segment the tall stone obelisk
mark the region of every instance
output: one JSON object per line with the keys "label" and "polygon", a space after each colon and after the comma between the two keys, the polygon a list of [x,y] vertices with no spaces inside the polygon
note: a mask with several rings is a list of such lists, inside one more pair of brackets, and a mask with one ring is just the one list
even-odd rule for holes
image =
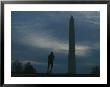
{"label": "tall stone obelisk", "polygon": [[73,16],[71,16],[69,22],[69,49],[68,62],[68,73],[71,74],[75,74],[76,72],[76,65],[75,52],[75,31],[74,20]]}

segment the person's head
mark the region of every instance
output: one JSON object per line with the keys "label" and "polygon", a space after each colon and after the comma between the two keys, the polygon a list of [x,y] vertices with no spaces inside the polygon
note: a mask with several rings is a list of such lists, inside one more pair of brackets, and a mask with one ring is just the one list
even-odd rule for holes
{"label": "person's head", "polygon": [[53,52],[49,53],[52,54],[53,54]]}

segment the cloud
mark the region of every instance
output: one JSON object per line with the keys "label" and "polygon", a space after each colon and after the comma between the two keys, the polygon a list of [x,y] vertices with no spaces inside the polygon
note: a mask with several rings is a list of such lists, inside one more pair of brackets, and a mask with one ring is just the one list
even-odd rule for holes
{"label": "cloud", "polygon": [[79,21],[83,21],[84,23],[84,21],[92,24],[99,25],[100,23],[100,12],[98,11],[86,11],[82,12],[82,11],[77,13],[80,15],[80,19],[82,19]]}
{"label": "cloud", "polygon": [[[74,11],[73,12],[71,11],[67,12],[58,12],[59,14],[60,15],[56,14],[52,15],[51,14],[50,19],[52,18],[56,18],[53,20],[57,20],[58,22],[57,18],[60,19],[58,18],[62,19],[61,18],[63,19],[66,15],[69,19],[68,15],[71,15],[69,14],[73,15],[76,20],[77,21],[86,22],[87,23],[91,23],[97,25],[101,24],[100,23],[100,12],[98,11],[78,11],[80,12]],[[63,14],[65,15],[62,15]],[[56,16],[57,15],[59,16]]]}
{"label": "cloud", "polygon": [[87,56],[89,53],[91,49],[91,47],[84,45],[77,45],[75,46],[76,50],[76,55],[79,56]]}
{"label": "cloud", "polygon": [[[20,41],[22,44],[36,48],[43,48],[49,50],[53,50],[55,52],[63,53],[64,54],[68,54],[69,47],[68,42],[60,40],[56,38],[49,35],[43,34],[45,35],[42,35],[38,33],[37,34],[33,33],[32,34],[28,34],[28,36],[24,36],[26,37],[20,39]],[[77,56],[86,56],[90,54],[88,53],[90,53],[92,49],[97,49],[98,47],[98,45],[94,44],[92,46],[85,44],[80,45],[82,44],[77,44],[76,42],[75,48],[75,52]]]}
{"label": "cloud", "polygon": [[[60,37],[58,38],[57,39],[54,35],[53,37],[53,33],[55,29],[49,29],[47,26],[51,24],[48,24],[47,19],[50,20],[49,23],[54,20],[58,22],[60,20],[56,20],[60,18],[62,19],[67,16],[64,15],[68,15],[72,14],[75,15],[76,19],[77,17],[79,21],[85,19],[84,21],[89,21],[89,22],[94,24],[98,24],[99,21],[95,20],[92,19],[97,19],[99,18],[99,14],[98,13],[100,12],[59,12],[59,15],[58,13],[57,15],[58,12],[57,12],[53,14],[47,14],[50,12],[46,12],[48,13],[45,13],[45,18],[40,18],[39,15],[35,18],[33,22],[31,20],[30,22],[28,21],[22,23],[24,24],[16,23],[15,21],[14,29],[16,33],[12,33],[14,36],[11,38],[13,38],[14,42],[15,41],[15,37],[14,37],[15,35],[17,36],[16,39],[17,43],[23,44],[31,47],[39,48],[43,48],[49,50],[54,50],[52,51],[61,53],[65,54],[68,54],[69,46],[67,41],[60,39]],[[76,42],[75,47],[76,55],[79,56],[85,56],[90,55],[88,54],[92,51],[90,50],[97,48],[93,46],[88,45],[91,43],[87,44],[77,44]],[[36,23],[32,23],[34,22],[38,22]],[[18,25],[19,24],[21,25]]]}
{"label": "cloud", "polygon": [[38,34],[35,33],[31,33],[33,34],[28,34],[28,36],[23,37],[25,38],[20,39],[20,43],[21,41],[22,43],[23,44],[34,47],[39,48],[50,49],[56,52],[60,51],[61,52],[66,52],[68,49],[68,44],[64,41],[59,40],[56,38],[49,35],[37,33]]}
{"label": "cloud", "polygon": [[100,23],[101,22],[94,21],[90,21],[88,22],[94,24],[99,25]]}

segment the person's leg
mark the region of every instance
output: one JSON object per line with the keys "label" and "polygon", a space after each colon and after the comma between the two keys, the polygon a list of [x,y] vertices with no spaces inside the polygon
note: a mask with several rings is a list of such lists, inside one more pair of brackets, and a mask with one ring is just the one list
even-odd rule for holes
{"label": "person's leg", "polygon": [[48,67],[47,72],[49,72],[50,63],[48,63]]}
{"label": "person's leg", "polygon": [[53,65],[53,61],[51,64],[51,70],[52,72]]}

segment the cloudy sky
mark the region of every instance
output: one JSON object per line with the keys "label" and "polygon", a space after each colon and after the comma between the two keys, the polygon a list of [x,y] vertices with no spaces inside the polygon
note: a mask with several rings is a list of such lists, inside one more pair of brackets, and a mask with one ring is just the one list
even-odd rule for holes
{"label": "cloudy sky", "polygon": [[30,11],[22,11],[24,12],[18,11],[12,11],[11,14],[11,26],[12,30],[11,31],[12,35],[11,39],[12,47],[11,52],[12,50],[12,61],[17,60],[21,61],[22,63],[31,62],[38,72],[43,72],[44,74],[47,70],[47,58],[50,51],[53,51],[55,55],[53,70],[54,73],[66,73],[68,69],[67,70],[68,60],[68,50],[69,45],[68,40],[69,34],[69,20],[70,16],[73,16],[75,20],[75,47],[76,63],[77,73],[80,74],[89,74],[92,68],[93,67],[97,65],[100,66],[100,12],[92,11],[81,11],[83,12],[75,11],[61,11],[57,12],[53,11],[34,11],[36,12]]}

